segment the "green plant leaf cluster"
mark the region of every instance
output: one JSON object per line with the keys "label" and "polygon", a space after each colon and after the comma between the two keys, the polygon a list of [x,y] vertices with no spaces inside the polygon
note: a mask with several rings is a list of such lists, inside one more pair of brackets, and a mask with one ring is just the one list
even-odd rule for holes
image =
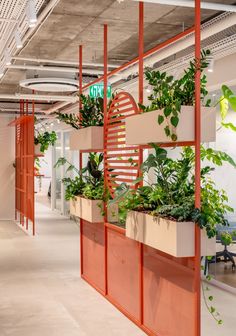
{"label": "green plant leaf cluster", "polygon": [[[196,59],[190,62],[189,67],[184,71],[184,75],[179,79],[175,79],[173,76],[169,76],[166,72],[154,71],[149,69],[145,73],[146,79],[152,88],[152,93],[148,98],[151,103],[149,106],[139,105],[141,109],[145,112],[156,110],[160,110],[157,121],[159,125],[163,125],[166,136],[171,138],[175,142],[177,138],[175,130],[179,122],[179,115],[181,111],[181,105],[194,106],[195,102],[195,76],[198,69],[202,72],[208,65],[208,58],[210,54],[210,50],[203,50],[201,53],[201,58],[198,62]],[[202,73],[201,80],[201,101],[203,102],[208,93],[206,88],[207,80],[206,75]],[[210,106],[210,100],[208,100],[205,105]]]}
{"label": "green plant leaf cluster", "polygon": [[220,99],[220,100],[216,103],[220,105],[220,112],[222,121],[221,124],[222,126],[235,132],[236,132],[236,124],[234,124],[230,122],[225,122],[225,120],[229,111],[229,107],[230,108],[235,112],[236,112],[236,96],[233,92],[228,86],[224,85],[223,84],[221,89],[222,91],[222,95]]}
{"label": "green plant leaf cluster", "polygon": [[221,239],[221,243],[225,246],[228,246],[232,244],[233,243],[233,239],[235,239],[236,237],[236,231],[228,232],[230,231],[223,231],[219,233],[220,239]]}
{"label": "green plant leaf cluster", "polygon": [[[149,155],[147,159],[142,166],[144,178],[151,169],[154,171],[155,181],[148,185],[140,187],[136,190],[132,190],[124,183],[119,186],[116,191],[116,196],[111,202],[118,202],[120,209],[120,220],[125,221],[127,210],[133,210],[146,212],[156,216],[166,217],[178,221],[196,221],[202,229],[205,228],[208,236],[210,238],[216,235],[216,225],[228,226],[228,222],[224,216],[229,212],[233,212],[232,208],[228,206],[228,198],[224,190],[218,190],[208,174],[215,169],[210,166],[206,166],[201,169],[201,209],[195,209],[194,201],[195,197],[194,168],[194,152],[192,147],[187,147],[183,148],[180,158],[176,159],[169,158],[165,149],[161,148],[154,144],[151,145],[155,149],[154,153]],[[201,159],[210,161],[219,166],[226,162],[236,167],[236,165],[232,158],[222,152],[211,149],[205,149],[202,145],[201,152]]]}
{"label": "green plant leaf cluster", "polygon": [[38,133],[38,135],[34,137],[34,144],[36,145],[40,144],[40,151],[43,153],[48,149],[51,144],[52,146],[56,143],[57,139],[57,136],[55,131],[50,132],[46,131],[43,133]]}
{"label": "green plant leaf cluster", "polygon": [[86,166],[79,171],[76,167],[63,157],[58,159],[58,160],[54,167],[58,168],[62,166],[67,166],[66,173],[71,172],[75,172],[76,176],[73,178],[67,177],[62,180],[65,186],[65,199],[68,200],[73,199],[77,196],[85,197],[85,198],[93,200],[103,200],[105,196],[104,187],[104,175],[102,166],[103,160],[103,154],[91,153],[90,152],[88,161]]}
{"label": "green plant leaf cluster", "polygon": [[88,96],[81,94],[80,97],[82,103],[82,107],[80,110],[78,115],[74,114],[70,114],[58,112],[56,113],[59,120],[71,126],[76,129],[85,128],[91,126],[103,126],[104,121],[103,120],[103,98],[99,97],[95,98],[91,98],[88,94]]}

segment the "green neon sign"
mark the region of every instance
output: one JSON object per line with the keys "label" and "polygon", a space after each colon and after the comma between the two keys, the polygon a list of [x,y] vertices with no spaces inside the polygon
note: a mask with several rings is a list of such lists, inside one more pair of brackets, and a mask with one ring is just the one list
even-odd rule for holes
{"label": "green neon sign", "polygon": [[[95,84],[91,86],[90,87],[90,97],[94,98],[98,97],[102,97],[103,99],[104,95],[104,84],[102,83],[98,83],[100,84]],[[111,85],[108,85],[107,88],[107,98],[111,98]]]}

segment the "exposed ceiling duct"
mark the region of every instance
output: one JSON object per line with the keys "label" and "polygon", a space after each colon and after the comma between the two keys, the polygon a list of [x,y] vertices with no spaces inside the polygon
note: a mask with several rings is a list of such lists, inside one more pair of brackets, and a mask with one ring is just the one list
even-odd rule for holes
{"label": "exposed ceiling duct", "polygon": [[44,101],[51,102],[55,101],[56,102],[61,101],[63,102],[74,103],[78,101],[78,97],[74,96],[70,96],[48,95],[41,95],[27,94],[23,94],[18,93],[14,94],[0,94],[0,100],[14,100],[21,101],[19,100],[38,101]]}
{"label": "exposed ceiling duct", "polygon": [[[195,6],[195,1],[187,0],[143,0],[143,2],[156,4],[160,4],[173,6],[177,6],[190,8],[194,8]],[[201,1],[201,9],[215,10],[219,11],[232,12],[236,12],[236,6],[232,5],[221,4],[219,3],[207,2]],[[133,1],[137,2],[140,0],[134,0]]]}
{"label": "exposed ceiling duct", "polygon": [[[194,44],[194,33],[192,33],[187,36],[165,47],[156,53],[153,54],[145,59],[145,66],[153,67],[154,64],[158,61],[160,61],[169,57],[176,54],[182,50],[183,50]],[[202,41],[210,37],[236,24],[236,13],[225,13],[202,25],[201,38]],[[138,72],[138,63],[137,63],[126,69],[120,73],[122,77],[127,78],[130,74]]]}

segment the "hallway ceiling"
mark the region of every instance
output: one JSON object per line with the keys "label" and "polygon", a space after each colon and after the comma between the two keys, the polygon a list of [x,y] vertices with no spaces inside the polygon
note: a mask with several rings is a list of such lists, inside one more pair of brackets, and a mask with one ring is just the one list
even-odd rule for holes
{"label": "hallway ceiling", "polygon": [[[90,0],[60,0],[42,25],[37,31],[27,45],[14,55],[36,59],[38,58],[52,60],[78,62],[78,45],[82,43],[84,47],[83,52],[84,62],[103,63],[103,24],[108,23],[108,36],[109,64],[120,65],[137,56],[138,50],[138,3],[128,0],[121,2],[114,0],[102,0],[98,1]],[[194,10],[190,8],[167,6],[145,3],[145,50],[149,49],[161,42],[175,35],[192,26],[194,22]],[[0,93],[29,92],[24,89],[19,90],[19,81],[25,79],[26,75],[26,69],[9,69],[0,83]],[[202,21],[208,20],[219,13],[215,11],[202,10]],[[40,65],[49,66],[51,62],[38,63],[15,60],[14,64]],[[231,4],[235,1],[229,0],[213,0],[216,2],[227,4]],[[51,1],[47,0],[43,4],[44,8]],[[69,67],[62,62],[60,66]],[[95,69],[101,70],[101,67],[91,67]],[[37,76],[37,69],[33,72]]]}

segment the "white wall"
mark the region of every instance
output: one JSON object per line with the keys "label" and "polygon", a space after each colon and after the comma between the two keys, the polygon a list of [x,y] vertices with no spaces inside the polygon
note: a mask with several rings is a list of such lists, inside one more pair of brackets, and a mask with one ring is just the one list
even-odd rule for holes
{"label": "white wall", "polygon": [[[229,205],[235,210],[234,214],[229,214],[229,220],[235,222],[236,222],[236,169],[229,164],[225,164],[221,167],[217,167],[215,171],[211,174],[218,188],[222,188],[226,191],[229,198]],[[220,150],[225,152],[233,158],[236,163],[236,132],[230,130],[225,128],[220,128],[217,132],[216,142],[209,145],[216,150]],[[236,126],[236,112],[230,112],[227,118],[226,122],[231,122]]]}
{"label": "white wall", "polygon": [[0,153],[1,157],[0,162],[0,220],[5,219],[10,220],[14,219],[15,215],[15,170],[13,166],[15,159],[15,128],[7,126],[11,119],[6,117],[0,117]]}

